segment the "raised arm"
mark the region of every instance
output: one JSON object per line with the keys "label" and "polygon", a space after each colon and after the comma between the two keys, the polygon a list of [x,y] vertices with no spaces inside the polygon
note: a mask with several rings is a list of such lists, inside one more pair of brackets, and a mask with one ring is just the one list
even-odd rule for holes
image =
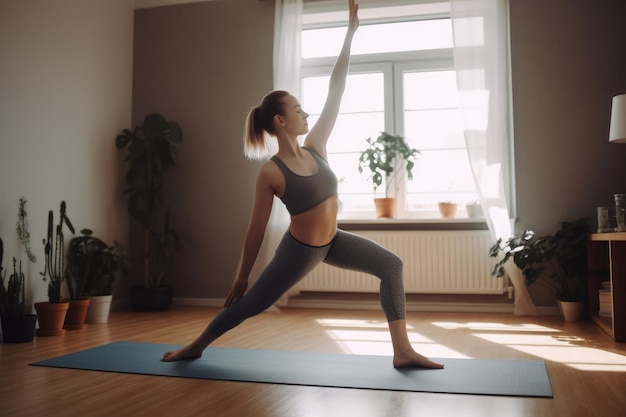
{"label": "raised arm", "polygon": [[359,25],[358,12],[358,4],[353,0],[349,0],[349,23],[343,45],[330,77],[328,95],[325,104],[318,120],[305,139],[304,145],[312,147],[326,159],[326,144],[336,121],[345,87],[350,60],[351,46],[353,37]]}

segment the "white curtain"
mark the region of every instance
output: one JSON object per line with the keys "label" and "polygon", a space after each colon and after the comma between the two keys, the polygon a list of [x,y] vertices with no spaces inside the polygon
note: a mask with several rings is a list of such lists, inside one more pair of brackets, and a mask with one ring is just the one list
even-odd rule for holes
{"label": "white curtain", "polygon": [[[301,37],[303,0],[275,0],[275,26],[274,33],[273,80],[274,88],[288,91],[296,97],[300,97],[300,81]],[[276,249],[289,225],[289,216],[287,210],[278,198],[274,197],[272,212],[268,224],[264,241],[251,275],[257,277],[272,258]],[[278,312],[278,307],[286,305],[289,297],[299,293],[295,287],[282,297],[269,311]]]}
{"label": "white curtain", "polygon": [[[499,238],[508,239],[513,233],[513,205],[514,192],[511,179],[513,171],[512,142],[509,136],[509,125],[512,121],[509,92],[508,43],[508,0],[451,0],[451,11],[454,41],[454,63],[457,75],[457,81],[465,125],[465,137],[470,161],[481,204],[490,230],[495,240]],[[515,315],[534,315],[538,314],[527,289],[522,272],[511,262],[504,267],[515,288]]]}

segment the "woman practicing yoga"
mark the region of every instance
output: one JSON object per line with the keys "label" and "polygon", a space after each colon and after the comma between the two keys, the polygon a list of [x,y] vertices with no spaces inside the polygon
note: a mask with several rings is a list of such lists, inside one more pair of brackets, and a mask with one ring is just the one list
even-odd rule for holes
{"label": "woman practicing yoga", "polygon": [[[343,45],[330,78],[328,96],[318,121],[309,132],[306,114],[295,97],[284,91],[272,91],[264,97],[260,105],[252,109],[247,117],[244,148],[247,156],[252,158],[269,157],[265,134],[276,136],[279,151],[260,168],[256,182],[256,192],[253,210],[245,239],[240,267],[226,300],[224,307],[195,341],[177,350],[165,353],[162,360],[169,361],[198,358],[213,341],[248,318],[264,311],[316,266],[322,262],[338,267],[370,273],[380,279],[380,301],[389,326],[394,353],[393,366],[397,368],[410,367],[443,368],[441,364],[436,363],[417,353],[410,344],[405,322],[405,296],[403,287],[402,262],[397,256],[369,239],[337,229],[338,198],[337,193],[337,180],[327,163],[326,144],[337,117],[348,71],[352,38],[359,25],[358,6],[354,0],[349,0],[349,25]],[[290,224],[271,261],[247,293],[249,275],[260,249],[271,212],[274,195],[280,197],[291,216]],[[297,137],[306,134],[303,146],[298,145]]]}

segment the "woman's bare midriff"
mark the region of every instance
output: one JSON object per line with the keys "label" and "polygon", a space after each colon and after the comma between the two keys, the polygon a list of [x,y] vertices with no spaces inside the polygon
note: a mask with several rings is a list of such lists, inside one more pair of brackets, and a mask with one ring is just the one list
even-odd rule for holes
{"label": "woman's bare midriff", "polygon": [[313,246],[322,246],[327,244],[334,238],[337,228],[338,196],[334,196],[319,204],[313,208],[303,213],[291,217],[290,232],[294,238],[303,243]]}

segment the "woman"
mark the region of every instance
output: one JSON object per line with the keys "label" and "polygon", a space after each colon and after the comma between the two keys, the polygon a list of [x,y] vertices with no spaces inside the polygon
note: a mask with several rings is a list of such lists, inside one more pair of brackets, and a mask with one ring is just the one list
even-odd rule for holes
{"label": "woman", "polygon": [[[318,121],[309,132],[306,114],[296,98],[284,91],[274,91],[265,96],[261,104],[251,110],[247,118],[244,148],[248,157],[263,157],[267,155],[266,133],[276,137],[279,151],[261,167],[257,177],[254,206],[243,249],[242,261],[222,310],[194,342],[177,350],[165,353],[162,360],[169,361],[198,358],[207,346],[224,333],[250,317],[268,308],[318,264],[323,262],[340,267],[367,272],[381,278],[380,293],[381,305],[388,321],[394,351],[393,366],[397,368],[408,367],[443,368],[440,364],[431,361],[413,350],[408,338],[405,319],[405,297],[402,280],[402,262],[397,256],[370,240],[337,229],[338,200],[337,195],[337,180],[327,164],[326,144],[337,117],[348,71],[352,38],[359,25],[358,6],[354,0],[349,0],[349,25],[342,49],[330,77],[328,97]],[[290,226],[278,247],[274,257],[248,292],[248,278],[261,246],[271,211],[274,194],[283,200],[291,216]],[[303,148],[298,144],[297,137],[306,134]]]}

